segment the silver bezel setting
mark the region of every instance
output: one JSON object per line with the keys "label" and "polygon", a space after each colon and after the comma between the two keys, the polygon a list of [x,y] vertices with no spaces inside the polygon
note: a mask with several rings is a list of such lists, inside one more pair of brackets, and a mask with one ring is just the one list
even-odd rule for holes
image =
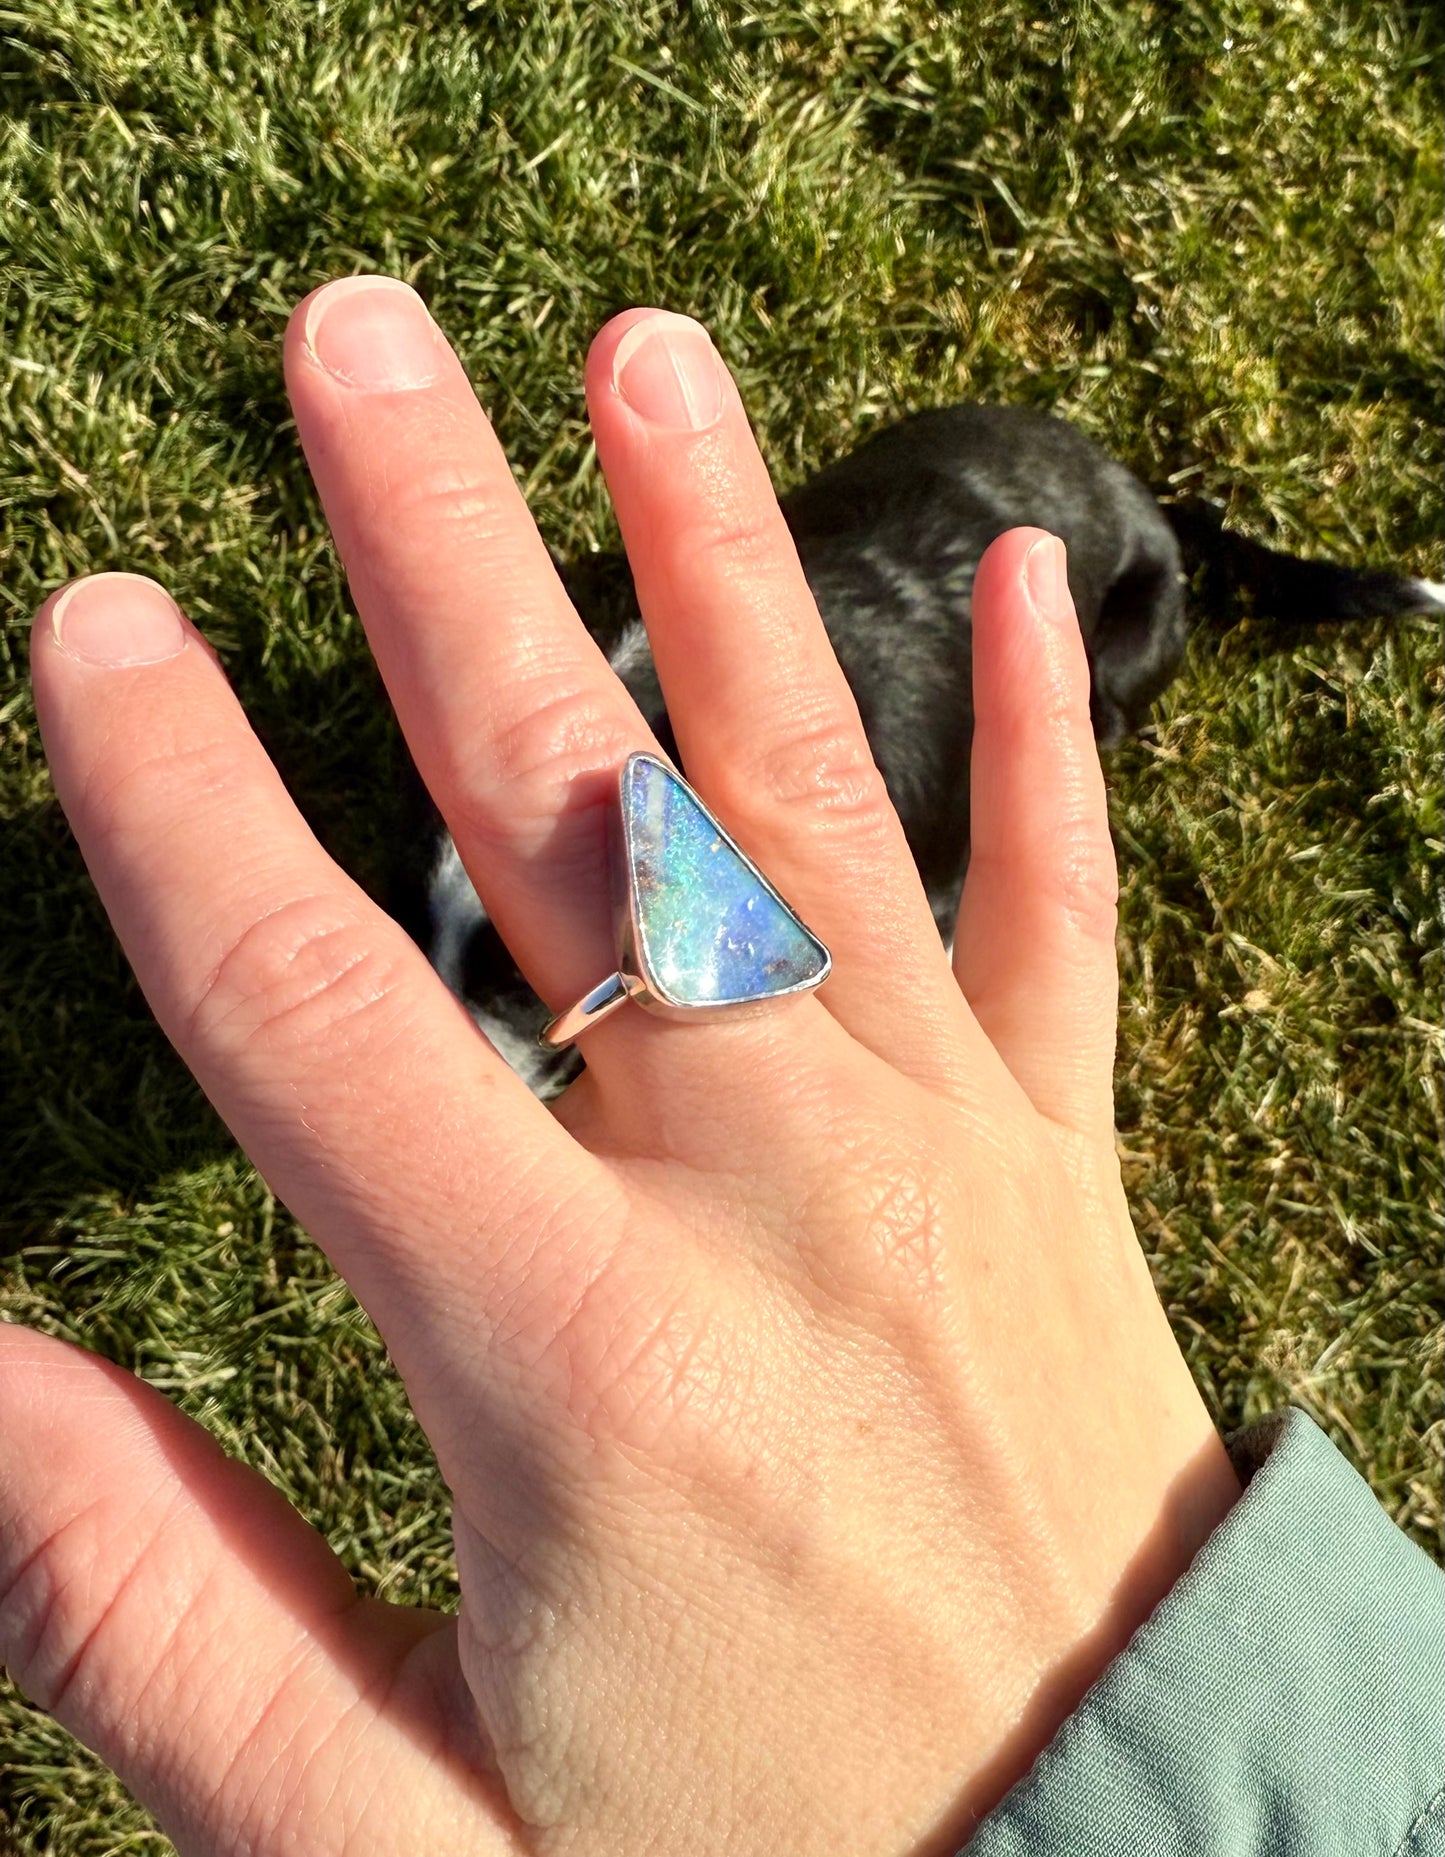
{"label": "silver bezel setting", "polygon": [[[832,964],[831,953],[722,824],[685,778],[665,758],[645,750],[631,753],[619,774],[616,828],[612,843],[614,926],[618,951],[618,968],[632,998],[659,1016],[693,1022],[735,1015],[752,1008],[765,1008],[775,1001],[816,990],[829,976]],[[640,762],[658,767],[692,798],[724,842],[756,875],[764,889],[802,932],[822,949],[823,967],[816,976],[787,988],[732,1001],[687,1002],[673,998],[649,967],[639,915],[639,901],[632,879],[635,864],[626,796],[631,770]]]}
{"label": "silver bezel setting", "polygon": [[[617,970],[570,1008],[551,1019],[541,1035],[541,1043],[554,1049],[569,1044],[584,1030],[631,998],[656,1016],[679,1022],[697,1023],[766,1009],[771,1003],[813,991],[827,980],[832,970],[831,952],[668,760],[650,751],[636,751],[628,757],[618,775],[617,803],[612,816],[610,859],[612,874],[614,932],[618,957]],[[626,798],[632,769],[639,763],[652,764],[678,783],[702,811],[726,846],[753,872],[770,897],[822,952],[823,965],[815,977],[762,995],[731,1001],[687,1002],[673,998],[651,970],[647,957],[633,875],[636,865]]]}

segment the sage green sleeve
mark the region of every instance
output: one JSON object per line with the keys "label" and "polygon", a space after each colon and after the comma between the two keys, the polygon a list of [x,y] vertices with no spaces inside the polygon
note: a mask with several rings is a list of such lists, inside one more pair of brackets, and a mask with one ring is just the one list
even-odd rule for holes
{"label": "sage green sleeve", "polygon": [[1362,1479],[1304,1413],[1287,1410],[1234,1437],[1229,1446],[1246,1491],[1159,1608],[1089,1692],[1030,1773],[978,1827],[964,1850],[972,1857],[1445,1857],[1445,1574],[1387,1518]]}

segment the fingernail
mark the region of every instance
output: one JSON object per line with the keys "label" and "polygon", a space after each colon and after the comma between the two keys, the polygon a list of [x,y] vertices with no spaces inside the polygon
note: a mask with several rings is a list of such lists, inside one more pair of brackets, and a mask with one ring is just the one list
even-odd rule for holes
{"label": "fingernail", "polygon": [[1031,545],[1025,557],[1025,580],[1029,599],[1039,617],[1049,621],[1056,621],[1072,616],[1073,608],[1067,580],[1067,561],[1065,545],[1056,537],[1049,534]]}
{"label": "fingernail", "polygon": [[411,389],[427,385],[439,374],[444,348],[441,335],[418,294],[398,279],[368,275],[341,279],[323,288],[312,300],[306,314],[304,336],[307,349],[328,373],[354,390],[382,392]]}
{"label": "fingernail", "polygon": [[151,665],[178,655],[188,637],[178,607],[160,586],[145,577],[119,571],[90,576],[67,589],[52,608],[51,623],[55,640],[71,657],[92,665],[114,668]]}
{"label": "fingernail", "polygon": [[716,423],[723,408],[722,363],[705,329],[689,317],[659,312],[640,321],[625,331],[614,354],[613,379],[617,391],[639,417],[664,429],[702,431]]}

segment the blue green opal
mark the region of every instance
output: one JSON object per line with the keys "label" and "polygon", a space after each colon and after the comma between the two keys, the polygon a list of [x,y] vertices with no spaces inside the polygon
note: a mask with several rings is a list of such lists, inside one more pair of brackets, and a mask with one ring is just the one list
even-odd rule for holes
{"label": "blue green opal", "polygon": [[810,933],[680,779],[659,760],[640,754],[630,757],[622,777],[622,802],[637,949],[648,987],[668,1002],[681,1006],[731,1005],[804,989],[825,979],[831,961],[825,946]]}

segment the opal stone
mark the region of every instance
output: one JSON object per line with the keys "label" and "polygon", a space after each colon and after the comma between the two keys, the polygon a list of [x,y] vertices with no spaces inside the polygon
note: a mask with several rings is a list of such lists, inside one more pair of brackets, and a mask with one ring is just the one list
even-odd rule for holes
{"label": "opal stone", "polygon": [[690,1007],[739,1003],[805,989],[827,977],[830,955],[732,842],[686,785],[657,758],[635,753],[624,768],[621,795],[634,929],[643,975],[651,991],[672,1004]]}

